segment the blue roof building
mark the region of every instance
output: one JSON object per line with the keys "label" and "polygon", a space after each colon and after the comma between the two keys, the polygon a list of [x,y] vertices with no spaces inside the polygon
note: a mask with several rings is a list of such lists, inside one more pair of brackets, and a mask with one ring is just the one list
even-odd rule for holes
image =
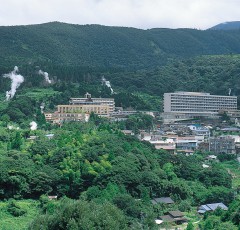
{"label": "blue roof building", "polygon": [[209,204],[201,205],[198,209],[198,213],[203,214],[208,211],[213,211],[217,209],[218,208],[220,208],[224,210],[228,210],[228,207],[222,203],[211,203],[213,204]]}

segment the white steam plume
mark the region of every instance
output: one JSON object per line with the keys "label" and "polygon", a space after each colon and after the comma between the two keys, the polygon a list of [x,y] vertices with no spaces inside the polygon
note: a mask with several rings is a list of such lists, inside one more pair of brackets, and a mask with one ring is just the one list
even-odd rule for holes
{"label": "white steam plume", "polygon": [[48,73],[41,70],[40,71],[39,69],[38,74],[44,76],[46,82],[50,84],[53,82],[49,79],[48,74]]}
{"label": "white steam plume", "polygon": [[37,123],[33,121],[31,122],[30,123],[31,128],[30,126],[30,128],[32,131],[37,129]]}
{"label": "white steam plume", "polygon": [[113,90],[111,86],[110,81],[107,81],[103,75],[102,80],[102,84],[107,86],[111,91],[111,93],[112,95],[114,91]]}
{"label": "white steam plume", "polygon": [[230,87],[229,90],[228,94],[230,97],[232,89]]}
{"label": "white steam plume", "polygon": [[42,114],[45,107],[45,103],[41,103],[40,107],[41,111]]}
{"label": "white steam plume", "polygon": [[17,89],[21,84],[22,83],[24,82],[24,77],[22,75],[18,74],[17,75],[18,69],[18,68],[19,67],[15,66],[13,71],[7,74],[4,74],[3,77],[11,79],[11,87],[10,91],[6,91],[6,99],[7,101],[14,97],[15,94]]}

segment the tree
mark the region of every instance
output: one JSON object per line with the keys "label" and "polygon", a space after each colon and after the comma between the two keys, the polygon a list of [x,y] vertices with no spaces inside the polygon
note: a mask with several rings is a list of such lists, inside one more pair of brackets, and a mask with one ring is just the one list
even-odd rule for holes
{"label": "tree", "polygon": [[186,230],[194,230],[194,226],[192,222],[189,222],[187,226]]}
{"label": "tree", "polygon": [[44,114],[39,110],[37,110],[36,116],[36,120],[38,125],[41,126],[45,124],[46,124],[46,120]]}
{"label": "tree", "polygon": [[46,214],[35,218],[29,227],[29,230],[42,229],[47,229],[70,230],[75,229],[82,230],[95,229],[110,230],[114,229],[119,230],[125,230],[129,229],[127,224],[127,220],[125,216],[122,211],[115,206],[109,203],[105,203],[99,204],[92,202],[88,202],[80,200],[72,200],[67,198],[63,198],[55,211],[51,214]]}
{"label": "tree", "polygon": [[10,119],[9,115],[5,114],[1,116],[1,121],[3,122],[4,126],[7,126],[8,122],[9,124]]}
{"label": "tree", "polygon": [[15,200],[11,199],[10,199],[7,206],[7,211],[12,215],[15,217],[18,217],[23,215],[27,212],[19,206],[16,202]]}
{"label": "tree", "polygon": [[20,150],[21,149],[22,141],[21,135],[20,132],[16,132],[15,136],[12,141],[11,144],[12,149],[15,149]]}
{"label": "tree", "polygon": [[176,178],[177,177],[175,173],[174,172],[174,167],[172,163],[167,163],[163,165],[163,169],[166,174],[169,180],[170,178],[170,180]]}

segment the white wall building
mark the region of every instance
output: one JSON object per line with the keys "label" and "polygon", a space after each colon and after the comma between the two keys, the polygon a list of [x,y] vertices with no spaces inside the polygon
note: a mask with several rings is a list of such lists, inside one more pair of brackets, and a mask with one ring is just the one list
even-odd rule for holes
{"label": "white wall building", "polygon": [[237,97],[235,96],[226,96],[214,95],[210,95],[210,93],[188,92],[176,92],[172,93],[165,93],[164,96],[164,112],[188,113],[204,113],[202,114],[211,113],[217,113],[222,110],[237,110]]}

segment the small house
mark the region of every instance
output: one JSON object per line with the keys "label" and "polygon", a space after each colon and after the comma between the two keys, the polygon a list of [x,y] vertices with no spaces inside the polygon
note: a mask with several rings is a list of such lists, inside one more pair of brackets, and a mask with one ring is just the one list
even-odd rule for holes
{"label": "small house", "polygon": [[174,210],[176,211],[170,211],[166,214],[168,215],[160,216],[161,221],[162,219],[163,221],[164,222],[173,222],[177,224],[181,224],[186,222],[189,221],[185,218],[183,213],[178,210]]}
{"label": "small house", "polygon": [[211,203],[213,204],[209,204],[201,205],[198,209],[198,213],[200,214],[204,214],[206,212],[210,211],[214,211],[218,208],[221,208],[223,210],[228,210],[228,207],[222,203]]}
{"label": "small house", "polygon": [[153,205],[154,203],[154,205],[159,203],[168,204],[172,204],[175,202],[169,197],[161,197],[159,198],[153,198],[151,201]]}

